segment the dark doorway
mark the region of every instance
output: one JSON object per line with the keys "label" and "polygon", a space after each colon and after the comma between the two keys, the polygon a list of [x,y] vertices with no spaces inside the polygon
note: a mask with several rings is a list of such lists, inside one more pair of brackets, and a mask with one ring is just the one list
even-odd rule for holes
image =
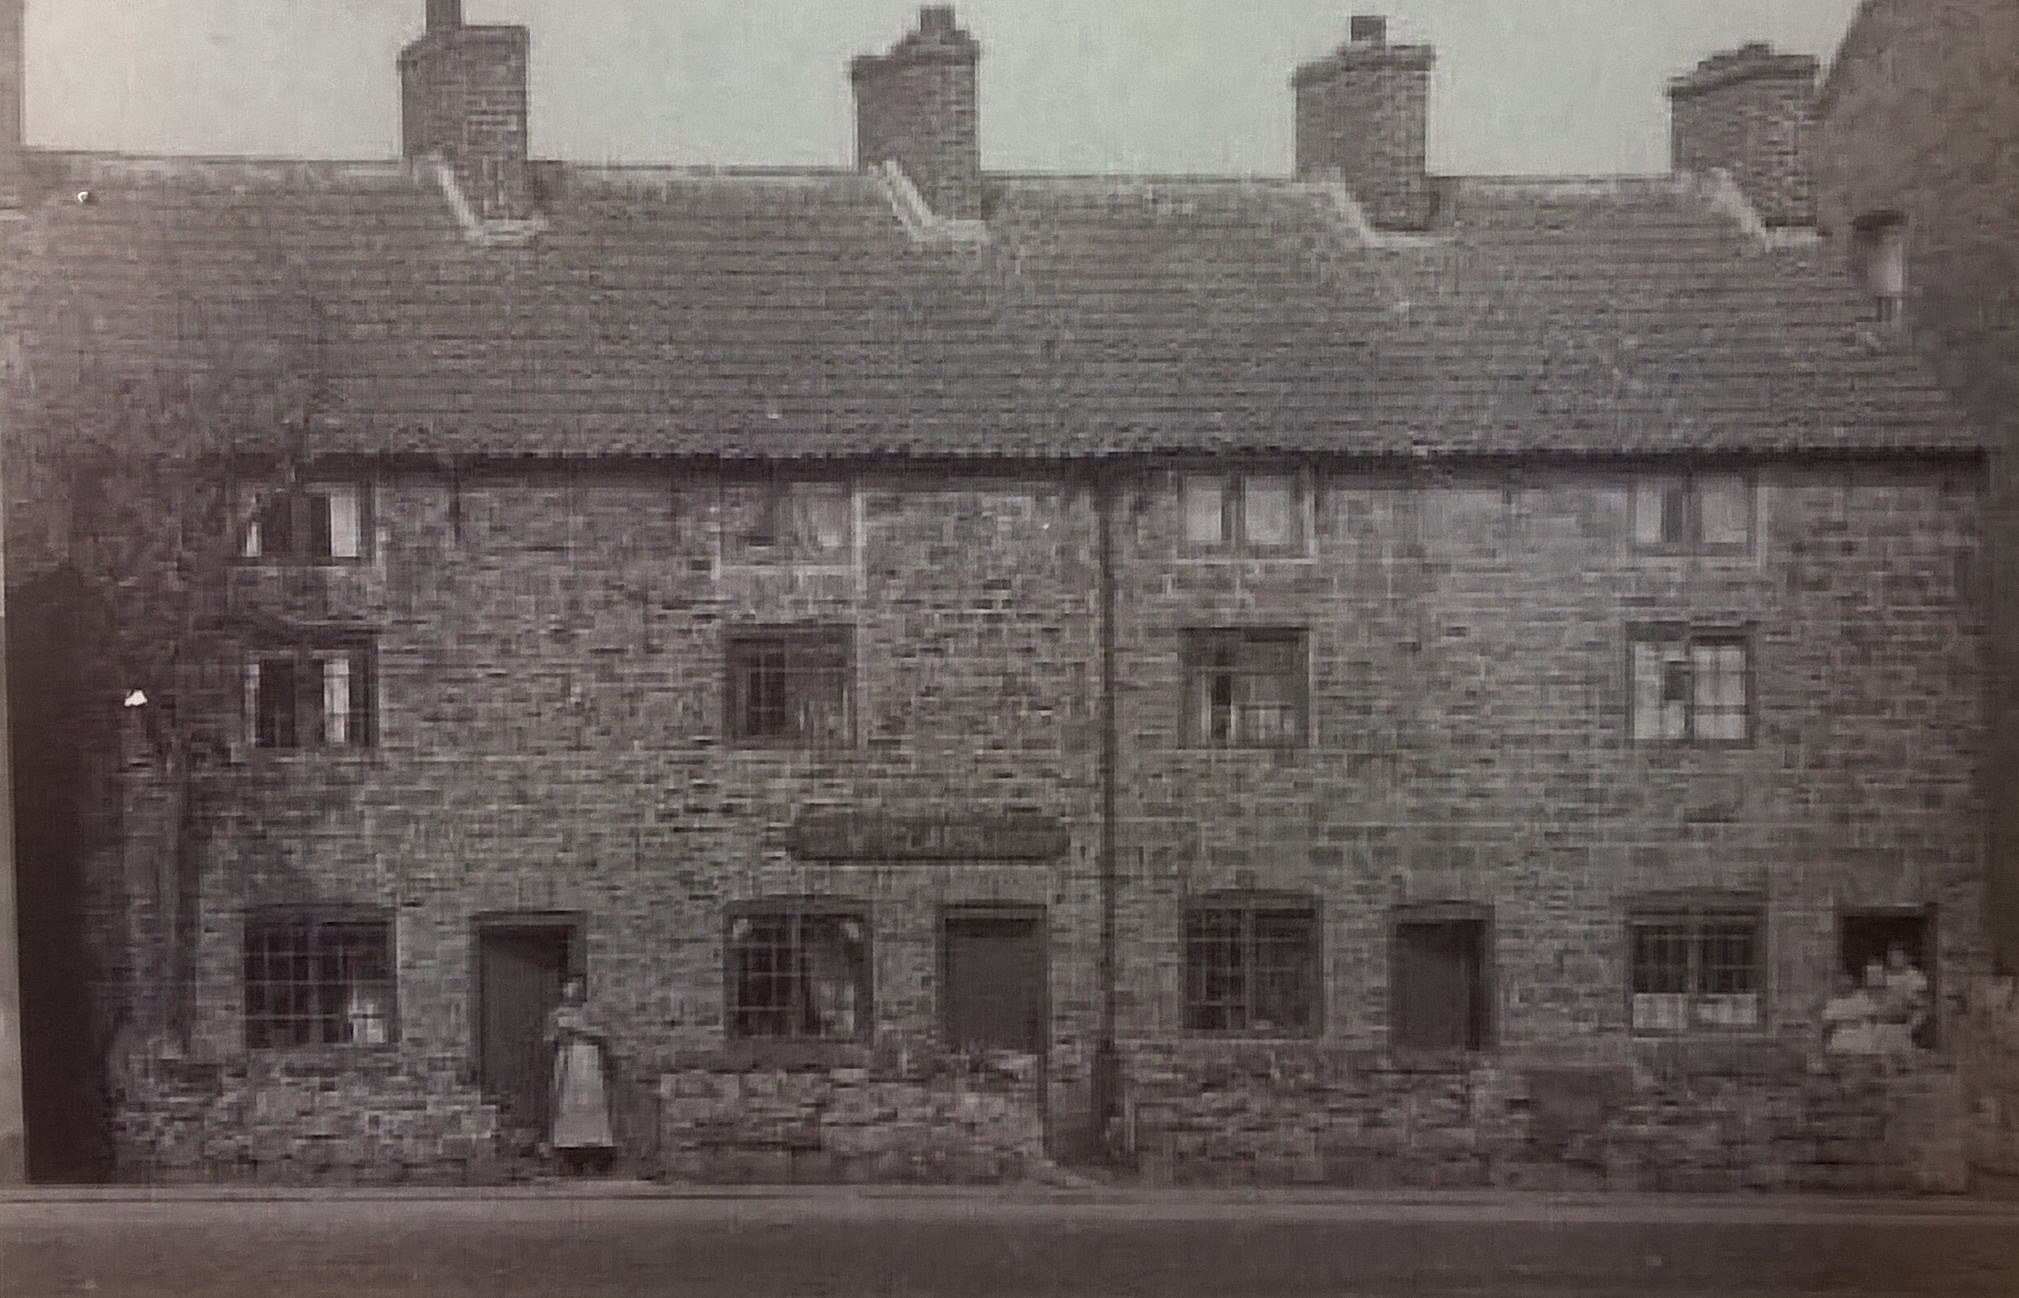
{"label": "dark doorway", "polygon": [[[118,753],[118,731],[105,724],[104,696],[119,682],[92,675],[93,651],[103,634],[102,610],[74,578],[59,573],[7,592],[5,660],[13,785],[15,878],[19,947],[22,1077],[28,1179],[38,1183],[104,1180],[111,1167],[106,1065],[114,1013],[142,1019],[150,1008],[137,1004],[110,1004],[105,1020],[95,1016],[92,989],[99,982],[133,987],[144,982],[140,951],[111,952],[115,966],[101,969],[89,955],[87,877],[90,850],[111,840],[120,810],[94,795],[93,773]],[[97,919],[108,935],[127,932],[124,913],[102,913]]]}
{"label": "dark doorway", "polygon": [[[1891,947],[1902,948],[1910,965],[1926,977],[1929,1006],[1939,1005],[1939,992],[1936,985],[1935,926],[1931,915],[1922,909],[1877,909],[1843,913],[1840,923],[1840,967],[1853,982],[1861,981],[1868,963],[1885,964]],[[1924,1048],[1934,1047],[1939,1013],[1930,1013],[1915,1034],[1914,1044]]]}
{"label": "dark doorway", "polygon": [[951,909],[943,920],[943,1015],[948,1044],[955,1049],[991,1049],[1043,1053],[1048,1033],[1047,967],[1042,916],[1037,910]]}
{"label": "dark doorway", "polygon": [[546,1039],[548,1017],[560,1001],[563,983],[580,970],[577,922],[566,916],[512,916],[478,921],[476,1049],[481,1087],[500,1104],[505,1123],[521,1129],[541,1127],[547,1110],[551,1066]]}
{"label": "dark doorway", "polygon": [[1393,1042],[1400,1048],[1430,1050],[1481,1050],[1487,1046],[1491,1028],[1491,1005],[1487,972],[1488,923],[1483,915],[1433,910],[1419,913],[1405,912],[1395,924],[1392,976]]}

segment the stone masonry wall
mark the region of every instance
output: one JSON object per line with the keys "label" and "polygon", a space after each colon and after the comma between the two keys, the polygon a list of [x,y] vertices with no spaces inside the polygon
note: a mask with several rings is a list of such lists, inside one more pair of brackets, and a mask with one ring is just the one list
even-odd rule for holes
{"label": "stone masonry wall", "polygon": [[1825,1059],[1775,1046],[1693,1060],[1689,1051],[1649,1049],[1617,1067],[1524,1066],[1492,1060],[1411,1061],[1338,1047],[1265,1043],[1184,1050],[1145,1047],[1131,1058],[1130,1147],[1135,1169],[1150,1183],[1318,1183],[1368,1187],[1507,1187],[1527,1189],[1961,1191],[1968,1183],[1961,1138],[1960,1091],[1953,1070],[1917,1065],[1897,1069],[1878,1059]]}
{"label": "stone masonry wall", "polygon": [[[1851,906],[1933,907],[1945,1043],[1981,948],[1977,840],[1981,612],[1973,602],[1976,480],[1965,469],[1810,466],[1758,472],[1756,542],[1742,555],[1644,554],[1631,544],[1632,473],[1606,469],[1306,476],[1307,556],[1224,560],[1181,552],[1174,478],[1148,474],[1119,501],[1120,1005],[1134,1137],[1180,1176],[1261,1163],[1285,1176],[1319,1133],[1424,1131],[1387,1170],[1338,1173],[1409,1180],[1484,1176],[1474,1145],[1531,1144],[1540,1068],[1620,1098],[1543,1121],[1575,1159],[1506,1155],[1492,1166],[1603,1166],[1618,1185],[1669,1164],[1766,1183],[1905,1184],[1892,1117],[1906,1108],[1959,1131],[1951,1056],[1938,1052],[1900,1080],[1745,1061],[1802,1056],[1835,968],[1837,920]],[[376,557],[352,571],[246,572],[234,598],[248,610],[346,609],[380,628],[380,744],[362,753],[251,753],[198,779],[206,814],[192,1060],[226,1078],[288,1061],[243,1049],[241,927],[246,907],[314,902],[382,905],[396,918],[402,1057],[453,1061],[454,1109],[474,1115],[470,1014],[476,916],[554,910],[580,917],[591,987],[612,1028],[629,1164],[668,1175],[824,1179],[1012,1176],[1044,1154],[1084,1153],[1096,1013],[1098,660],[1092,502],[1064,479],[861,480],[854,554],[827,568],[734,563],[718,539],[740,486],[700,475],[521,472],[389,478],[378,486]],[[1649,1072],[1627,1029],[1622,914],[1639,891],[1689,886],[1755,889],[1767,896],[1766,1021],[1721,1068],[1678,1083]],[[784,1063],[724,1039],[723,911],[735,902],[811,893],[867,904],[875,969],[875,1041]],[[1222,1047],[1182,1031],[1182,909],[1188,896],[1222,888],[1287,889],[1313,898],[1323,924],[1323,1036],[1270,1046],[1261,1073],[1234,1050],[1231,1085],[1197,1075]],[[945,907],[980,901],[1046,908],[1053,1020],[1037,1083],[970,1068],[938,1045],[938,924]],[[1492,908],[1493,1051],[1453,1078],[1387,1059],[1389,916],[1403,902],[1457,900]],[[858,743],[825,753],[742,749],[720,738],[723,627],[800,619],[854,624]],[[1736,749],[1646,749],[1624,743],[1626,627],[1678,617],[1754,628],[1757,739]],[[1187,626],[1307,626],[1313,742],[1298,750],[1210,751],[1180,743],[1179,647]],[[895,814],[1036,810],[1057,816],[1067,843],[1058,860],[802,860],[789,833],[809,810]],[[1459,1085],[1510,1097],[1503,1109],[1440,1110]],[[1732,1136],[1724,1112],[1760,1114]]]}
{"label": "stone masonry wall", "polygon": [[[1322,902],[1327,1035],[1372,1044],[1386,1038],[1390,909],[1405,902],[1472,901],[1493,908],[1499,1040],[1507,1046],[1612,1038],[1626,1031],[1623,908],[1636,892],[1693,887],[1764,892],[1769,916],[1770,1030],[1806,1034],[1831,983],[1839,912],[1850,907],[1935,906],[1945,1005],[1982,964],[1978,764],[1984,743],[1975,479],[1966,471],[1815,466],[1758,473],[1756,542],[1743,554],[1693,555],[1638,551],[1631,540],[1632,475],[1607,470],[1326,477],[1311,508],[1312,549],[1306,558],[1217,559],[1183,554],[1169,482],[1141,498],[1120,545],[1121,835],[1128,881],[1122,900],[1125,1035],[1152,1039],[1178,1030],[1182,905],[1193,893],[1255,887],[1298,891]],[[1290,749],[1203,749],[1181,740],[1183,629],[1215,626],[1306,627],[1311,741]],[[1658,746],[1627,742],[1630,625],[1670,620],[1752,628],[1755,740],[1735,747]]]}
{"label": "stone masonry wall", "polygon": [[669,1178],[709,1183],[762,1182],[884,1182],[988,1183],[1024,1179],[1047,1159],[1039,1059],[1029,1055],[949,1056],[923,1041],[910,1049],[882,1043],[859,1064],[827,1069],[750,1069],[732,1054],[718,1051],[685,1061],[662,1077],[660,1100],[662,1123],[656,1165]]}
{"label": "stone masonry wall", "polygon": [[119,1104],[113,1132],[115,1176],[126,1181],[175,1183],[244,1180],[260,1182],[484,1182],[504,1174],[506,1151],[499,1142],[498,1112],[468,1085],[460,1058],[419,1058],[408,1052],[377,1052],[356,1057],[245,1058],[226,1064],[161,1059],[150,1061],[131,1078]]}
{"label": "stone masonry wall", "polygon": [[[242,917],[249,907],[321,903],[382,906],[394,919],[402,1050],[459,1061],[465,1083],[474,1076],[471,1012],[477,916],[559,911],[579,918],[589,981],[640,1131],[658,1132],[659,1075],[691,1073],[686,1059],[722,1048],[725,907],[766,897],[832,896],[869,907],[877,1038],[915,1040],[922,1061],[935,1051],[940,917],[945,907],[998,902],[1043,907],[1049,939],[1051,1031],[1041,1075],[1018,1093],[1017,1136],[989,1136],[985,1147],[1021,1162],[1041,1110],[1058,1141],[1084,1143],[1095,984],[1093,540],[1087,499],[1056,480],[863,481],[852,552],[835,565],[740,563],[721,546],[721,520],[745,487],[707,475],[522,473],[389,479],[376,490],[377,543],[370,561],[347,569],[246,568],[233,590],[238,609],[280,622],[355,621],[378,629],[379,742],[370,750],[282,752],[241,749],[237,763],[197,775],[206,812],[193,1057],[228,1070],[243,1067]],[[738,746],[723,739],[723,635],[729,626],[800,622],[853,624],[856,743],[821,752]],[[1021,809],[1057,818],[1066,848],[1057,860],[807,860],[794,854],[790,829],[811,813],[969,817]],[[239,725],[229,664],[210,696],[227,734]],[[813,1062],[815,1069],[855,1067],[851,1050],[834,1048]],[[773,1066],[754,1058],[738,1068],[760,1077]]]}
{"label": "stone masonry wall", "polygon": [[[1986,520],[1995,719],[1985,781],[1990,815],[1987,929],[1999,970],[2019,974],[2019,204],[2019,9],[1998,0],[1871,0],[1863,6],[1833,65],[1821,99],[1816,162],[1822,221],[1854,274],[1852,228],[1861,215],[1891,212],[1903,217],[1906,331],[1889,344],[1916,346],[1990,441],[1990,487]],[[1973,1161],[1996,1176],[2019,1176],[2012,1129],[2019,1106],[2019,1071],[2010,1052],[2010,1019],[1989,983],[1967,1022],[1971,1088],[1980,1120]]]}

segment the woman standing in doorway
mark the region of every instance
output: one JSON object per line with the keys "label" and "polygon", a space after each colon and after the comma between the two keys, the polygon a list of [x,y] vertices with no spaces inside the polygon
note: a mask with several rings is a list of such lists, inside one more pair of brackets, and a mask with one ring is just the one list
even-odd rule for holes
{"label": "woman standing in doorway", "polygon": [[583,981],[574,977],[565,984],[561,1002],[549,1019],[549,1041],[554,1050],[552,1085],[552,1116],[549,1141],[567,1173],[580,1173],[594,1166],[607,1171],[614,1158],[614,1141],[610,1122],[604,1032],[585,1003]]}

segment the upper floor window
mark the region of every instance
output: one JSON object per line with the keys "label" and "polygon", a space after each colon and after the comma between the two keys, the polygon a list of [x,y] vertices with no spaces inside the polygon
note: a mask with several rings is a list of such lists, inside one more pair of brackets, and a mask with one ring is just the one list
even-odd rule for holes
{"label": "upper floor window", "polygon": [[1188,1032],[1311,1035],[1318,1031],[1320,995],[1320,946],[1317,908],[1306,900],[1226,898],[1194,905],[1186,911],[1184,939],[1185,1025]]}
{"label": "upper floor window", "polygon": [[1307,703],[1304,631],[1284,628],[1190,630],[1184,645],[1185,703],[1184,731],[1189,744],[1225,748],[1275,747],[1301,744],[1305,740]]}
{"label": "upper floor window", "polygon": [[375,742],[375,655],[369,643],[347,642],[260,650],[247,660],[245,685],[248,738],[257,748],[282,749],[364,747]]}
{"label": "upper floor window", "polygon": [[383,912],[312,909],[260,912],[247,916],[244,934],[245,1041],[251,1049],[317,1045],[385,1045],[396,1039],[395,989],[392,926]]}
{"label": "upper floor window", "polygon": [[357,559],[364,556],[367,531],[367,495],[360,483],[315,483],[276,490],[262,496],[243,536],[243,558],[326,562]]}
{"label": "upper floor window", "polygon": [[730,916],[727,943],[727,1020],[733,1037],[846,1041],[867,1037],[871,1022],[872,971],[867,910],[857,905],[814,901],[754,905]]}
{"label": "upper floor window", "polygon": [[1180,491],[1185,543],[1188,549],[1263,554],[1295,554],[1304,551],[1304,518],[1298,476],[1293,473],[1242,473],[1193,473],[1182,476]]}
{"label": "upper floor window", "polygon": [[1905,295],[1906,224],[1902,214],[1888,211],[1866,214],[1853,223],[1851,255],[1854,271],[1872,303],[1875,318],[1882,323],[1894,323],[1902,317]]}
{"label": "upper floor window", "polygon": [[1753,691],[1749,636],[1741,630],[1693,628],[1675,623],[1636,627],[1631,638],[1631,735],[1635,743],[1744,743],[1752,736]]}
{"label": "upper floor window", "polygon": [[1696,472],[1645,476],[1635,481],[1634,522],[1636,544],[1643,549],[1679,552],[1743,551],[1753,540],[1755,503],[1753,486],[1747,475],[1731,472]]}
{"label": "upper floor window", "polygon": [[725,550],[732,561],[756,563],[768,562],[841,563],[849,557],[853,536],[852,493],[846,484],[780,479],[750,484],[734,484],[725,489]]}
{"label": "upper floor window", "polygon": [[1704,1030],[1750,1030],[1763,1025],[1764,953],[1764,917],[1757,899],[1737,895],[1648,900],[1631,910],[1628,921],[1632,1029],[1637,1033],[1656,1034]]}
{"label": "upper floor window", "polygon": [[848,627],[789,627],[748,628],[732,632],[726,643],[726,727],[731,738],[746,741],[810,747],[846,746],[851,735],[850,636]]}

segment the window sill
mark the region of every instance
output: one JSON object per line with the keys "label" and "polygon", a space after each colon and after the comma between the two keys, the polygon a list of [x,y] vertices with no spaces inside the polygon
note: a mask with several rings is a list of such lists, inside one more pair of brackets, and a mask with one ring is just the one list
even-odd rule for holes
{"label": "window sill", "polygon": [[396,1062],[401,1056],[400,1042],[396,1037],[387,1043],[375,1044],[245,1047],[248,1067],[255,1071],[306,1076],[347,1073],[363,1066],[380,1067]]}
{"label": "window sill", "polygon": [[237,556],[232,562],[239,570],[256,571],[260,570],[289,571],[322,570],[345,571],[371,566],[371,556],[362,555],[353,557],[295,558],[275,556]]}
{"label": "window sill", "polygon": [[1187,1041],[1200,1046],[1219,1045],[1252,1046],[1262,1045],[1285,1046],[1293,1045],[1306,1046],[1317,1045],[1324,1041],[1324,1033],[1315,1030],[1303,1033],[1216,1031],[1185,1029],[1184,1036]]}
{"label": "window sill", "polygon": [[1756,557],[1756,547],[1751,543],[1714,544],[1700,543],[1692,545],[1664,545],[1636,544],[1633,551],[1637,557],[1655,559],[1750,559]]}
{"label": "window sill", "polygon": [[742,556],[733,558],[724,556],[719,562],[723,570],[779,571],[784,570],[822,572],[841,574],[853,573],[859,566],[853,558],[797,557],[793,556],[763,557]]}
{"label": "window sill", "polygon": [[870,1039],[832,1040],[747,1038],[731,1037],[725,1040],[722,1051],[725,1062],[734,1068],[798,1069],[844,1067],[870,1067],[873,1049]]}
{"label": "window sill", "polygon": [[244,763],[248,765],[376,765],[382,750],[377,746],[313,747],[261,747],[248,744],[243,747]]}
{"label": "window sill", "polygon": [[1202,549],[1180,549],[1173,558],[1179,562],[1205,564],[1262,562],[1284,562],[1315,563],[1318,557],[1307,548],[1259,550],[1225,549]]}

